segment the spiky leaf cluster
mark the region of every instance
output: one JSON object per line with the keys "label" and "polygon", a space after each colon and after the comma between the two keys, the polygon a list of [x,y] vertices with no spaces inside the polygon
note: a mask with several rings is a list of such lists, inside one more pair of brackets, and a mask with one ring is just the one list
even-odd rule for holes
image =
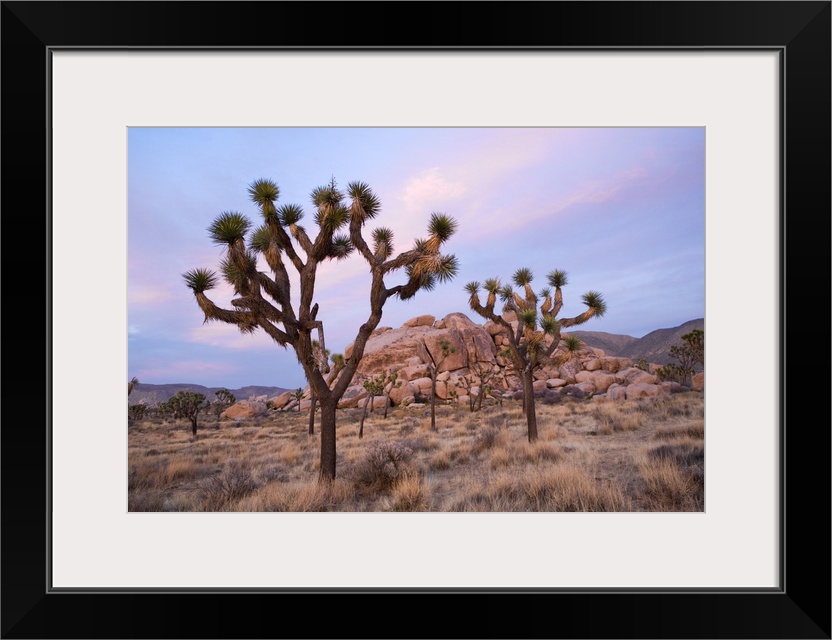
{"label": "spiky leaf cluster", "polygon": [[601,293],[593,290],[594,291],[589,291],[582,295],[582,302],[589,308],[594,310],[596,316],[601,317],[606,313],[607,307],[606,303]]}
{"label": "spiky leaf cluster", "polygon": [[208,228],[209,235],[215,244],[224,245],[229,245],[243,239],[248,232],[251,224],[247,217],[238,212],[226,211],[219,215]]}
{"label": "spiky leaf cluster", "polygon": [[202,268],[197,268],[188,271],[182,275],[187,286],[197,294],[202,293],[215,287],[218,281],[217,275],[213,271]]}
{"label": "spiky leaf cluster", "polygon": [[380,211],[381,207],[379,199],[367,184],[363,182],[350,182],[347,187],[347,192],[352,201],[350,209],[350,214],[362,225],[368,220],[376,217]]}
{"label": "spiky leaf cluster", "polygon": [[274,208],[273,203],[279,199],[279,188],[276,183],[268,179],[261,178],[252,182],[248,187],[248,193],[253,202],[261,207],[264,217],[267,218],[274,213]]}
{"label": "spiky leaf cluster", "polygon": [[373,248],[374,255],[381,260],[386,260],[393,254],[393,231],[386,227],[381,227],[376,229],[372,232]]}

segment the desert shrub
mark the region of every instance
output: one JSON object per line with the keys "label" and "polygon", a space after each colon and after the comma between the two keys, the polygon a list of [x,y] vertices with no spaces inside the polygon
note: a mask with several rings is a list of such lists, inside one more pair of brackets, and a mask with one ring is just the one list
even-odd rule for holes
{"label": "desert shrub", "polygon": [[364,457],[354,468],[354,476],[356,484],[377,489],[387,489],[395,485],[406,472],[412,470],[413,450],[402,442],[394,441],[373,442],[368,447]]}
{"label": "desert shrub", "polygon": [[231,459],[226,464],[222,471],[205,479],[202,488],[203,507],[208,511],[219,511],[230,502],[241,498],[251,493],[258,487],[249,471],[242,466],[237,460]]}
{"label": "desert shrub", "polygon": [[130,491],[128,498],[128,512],[155,512],[163,510],[164,502],[164,493],[160,491],[150,490],[146,491]]}
{"label": "desert shrub", "polygon": [[639,470],[646,486],[644,496],[651,511],[701,511],[704,506],[704,496],[701,484],[695,476],[687,473],[671,461],[650,459],[639,464]]}
{"label": "desert shrub", "polygon": [[438,440],[433,437],[422,435],[417,437],[405,440],[399,443],[410,449],[414,453],[434,451],[441,446]]}
{"label": "desert shrub", "polygon": [[158,481],[167,485],[179,481],[184,480],[190,477],[194,474],[196,466],[194,460],[189,457],[183,457],[175,455],[166,460],[166,467],[160,476]]}
{"label": "desert shrub", "polygon": [[652,511],[701,511],[704,507],[704,447],[690,442],[663,444],[653,448],[639,458],[638,464],[640,474],[646,485],[644,495]]}
{"label": "desert shrub", "polygon": [[415,472],[406,472],[393,487],[391,492],[392,506],[392,510],[398,512],[412,512],[425,511],[428,505],[428,501],[426,491],[420,475]]}
{"label": "desert shrub", "polygon": [[557,443],[541,441],[537,441],[533,443],[523,443],[518,446],[518,459],[534,464],[545,462],[554,462],[560,460],[563,455],[563,449]]}
{"label": "desert shrub", "polygon": [[594,408],[591,416],[598,422],[598,433],[604,435],[608,435],[614,432],[623,432],[636,430],[640,428],[643,419],[639,413],[628,412],[626,408],[616,405],[602,404]]}
{"label": "desert shrub", "polygon": [[140,460],[130,466],[128,470],[128,491],[156,488],[166,466],[166,461],[158,458],[154,460]]}
{"label": "desert shrub", "polygon": [[400,434],[405,435],[412,433],[418,428],[419,424],[419,420],[414,417],[407,417],[400,428]]}
{"label": "desert shrub", "polygon": [[542,393],[541,400],[544,405],[550,406],[559,404],[563,400],[560,392],[553,390],[548,390]]}
{"label": "desert shrub", "polygon": [[504,440],[504,431],[502,428],[493,426],[488,426],[478,431],[476,436],[475,449],[477,451],[491,449]]}
{"label": "desert shrub", "polygon": [[508,414],[504,412],[501,412],[496,414],[488,416],[485,420],[486,426],[495,428],[496,429],[502,429],[507,428],[508,422]]}
{"label": "desert shrub", "polygon": [[671,444],[661,445],[652,449],[649,454],[654,458],[660,460],[671,460],[682,467],[690,469],[704,469],[704,447],[700,445],[683,444]]}
{"label": "desert shrub", "polygon": [[297,465],[302,459],[304,454],[304,450],[302,446],[295,442],[289,442],[284,444],[277,452],[277,458],[282,463],[290,466]]}
{"label": "desert shrub", "polygon": [[278,484],[268,484],[239,500],[235,505],[235,510],[250,512],[326,512],[343,510],[344,506],[350,504],[354,496],[352,487],[341,479],[337,479],[327,487],[304,481],[294,481]]}
{"label": "desert shrub", "polygon": [[563,388],[561,394],[575,399],[584,399],[592,395],[573,385],[569,385]]}
{"label": "desert shrub", "polygon": [[584,470],[572,465],[558,465],[540,467],[519,477],[510,470],[504,471],[449,504],[449,511],[551,512],[619,512],[632,510],[632,502],[618,484],[599,484]]}
{"label": "desert shrub", "polygon": [[428,468],[433,471],[442,471],[451,468],[452,462],[452,456],[447,450],[440,450],[428,458]]}
{"label": "desert shrub", "polygon": [[289,477],[287,468],[283,465],[279,464],[270,464],[258,469],[257,476],[261,483],[266,484],[270,482],[280,482],[285,480]]}
{"label": "desert shrub", "polygon": [[704,438],[704,420],[693,420],[676,426],[668,427],[659,427],[656,432],[654,437],[657,439],[669,439],[687,437],[700,439]]}

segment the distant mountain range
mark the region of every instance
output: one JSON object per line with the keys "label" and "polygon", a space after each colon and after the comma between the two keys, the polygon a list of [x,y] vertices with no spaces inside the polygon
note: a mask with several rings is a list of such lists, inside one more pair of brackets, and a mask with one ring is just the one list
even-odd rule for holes
{"label": "distant mountain range", "polygon": [[[201,385],[184,383],[174,384],[150,384],[138,383],[133,389],[129,396],[129,405],[142,403],[148,406],[154,406],[167,401],[179,391],[192,391],[203,394],[207,400],[212,401],[216,399],[215,392],[224,387],[206,387]],[[260,396],[265,395],[271,398],[288,390],[280,387],[251,385],[236,389],[229,389],[234,395],[237,400],[246,400],[253,396]]]}
{"label": "distant mountain range", "polygon": [[608,355],[631,358],[635,361],[642,358],[648,362],[662,365],[678,361],[670,356],[670,346],[683,344],[681,337],[694,329],[704,330],[704,318],[687,321],[676,327],[659,329],[649,333],[641,338],[635,338],[631,336],[589,331],[575,331],[563,332],[579,338],[588,346],[601,349]]}

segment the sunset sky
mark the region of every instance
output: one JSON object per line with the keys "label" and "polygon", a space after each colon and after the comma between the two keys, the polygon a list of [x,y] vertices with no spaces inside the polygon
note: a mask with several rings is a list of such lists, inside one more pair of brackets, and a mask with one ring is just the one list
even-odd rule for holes
{"label": "sunset sky", "polygon": [[[581,294],[591,289],[603,293],[608,313],[583,325],[579,329],[637,336],[704,317],[705,132],[703,128],[130,128],[128,136],[128,375],[150,384],[189,383],[232,388],[255,384],[293,388],[306,385],[292,348],[282,348],[261,332],[244,336],[233,326],[213,322],[207,324],[181,274],[199,266],[217,270],[224,251],[209,239],[206,228],[221,211],[240,211],[257,227],[262,219],[246,190],[254,179],[270,178],[280,186],[280,204],[299,204],[306,210],[306,230],[314,236],[310,191],[334,178],[342,188],[354,180],[368,183],[382,201],[382,211],[366,228],[392,227],[396,253],[411,247],[414,238],[424,236],[431,212],[442,212],[456,219],[459,229],[443,250],[458,257],[461,270],[454,280],[406,301],[388,299],[380,326],[398,326],[413,316],[429,313],[439,318],[457,310],[481,323],[485,321],[468,309],[465,283],[497,276],[507,282],[518,267],[531,268],[538,289],[553,268],[568,273],[562,317],[582,312]],[[368,315],[368,268],[357,253],[345,261],[326,263],[319,269],[315,295],[330,351],[342,353]],[[224,285],[208,293],[217,304],[227,307],[232,291]]]}

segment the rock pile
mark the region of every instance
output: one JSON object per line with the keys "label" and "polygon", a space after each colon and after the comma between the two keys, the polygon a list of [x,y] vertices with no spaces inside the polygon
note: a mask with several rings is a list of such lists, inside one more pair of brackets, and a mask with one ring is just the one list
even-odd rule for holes
{"label": "rock pile", "polygon": [[[463,404],[485,392],[487,398],[522,398],[522,382],[510,360],[502,354],[510,342],[505,328],[490,321],[479,325],[462,313],[452,313],[439,320],[430,315],[421,315],[407,321],[400,328],[382,327],[375,330],[366,344],[364,355],[352,381],[339,403],[340,408],[357,407],[368,394],[362,383],[381,374],[398,374],[394,388],[387,387],[392,405],[420,405],[429,400],[432,382],[430,375],[431,354],[437,365],[437,397],[442,400],[454,399]],[[603,350],[585,346],[568,356],[562,347],[555,350],[552,361],[535,372],[534,391],[539,396],[570,395],[580,397],[604,395],[617,400],[657,396],[673,392],[681,386],[677,382],[660,381],[657,371],[660,365],[650,364],[645,369],[636,367],[631,359],[606,355]],[[265,402],[260,398],[239,402],[222,414],[230,418],[266,413],[267,406],[274,410],[308,410],[310,403],[308,386],[300,405],[292,392],[286,392]],[[693,380],[693,389],[704,390],[704,374],[697,374]],[[518,323],[511,313],[503,316],[515,329]],[[353,345],[348,345],[343,356],[349,359]],[[444,358],[440,344],[450,346]]]}

